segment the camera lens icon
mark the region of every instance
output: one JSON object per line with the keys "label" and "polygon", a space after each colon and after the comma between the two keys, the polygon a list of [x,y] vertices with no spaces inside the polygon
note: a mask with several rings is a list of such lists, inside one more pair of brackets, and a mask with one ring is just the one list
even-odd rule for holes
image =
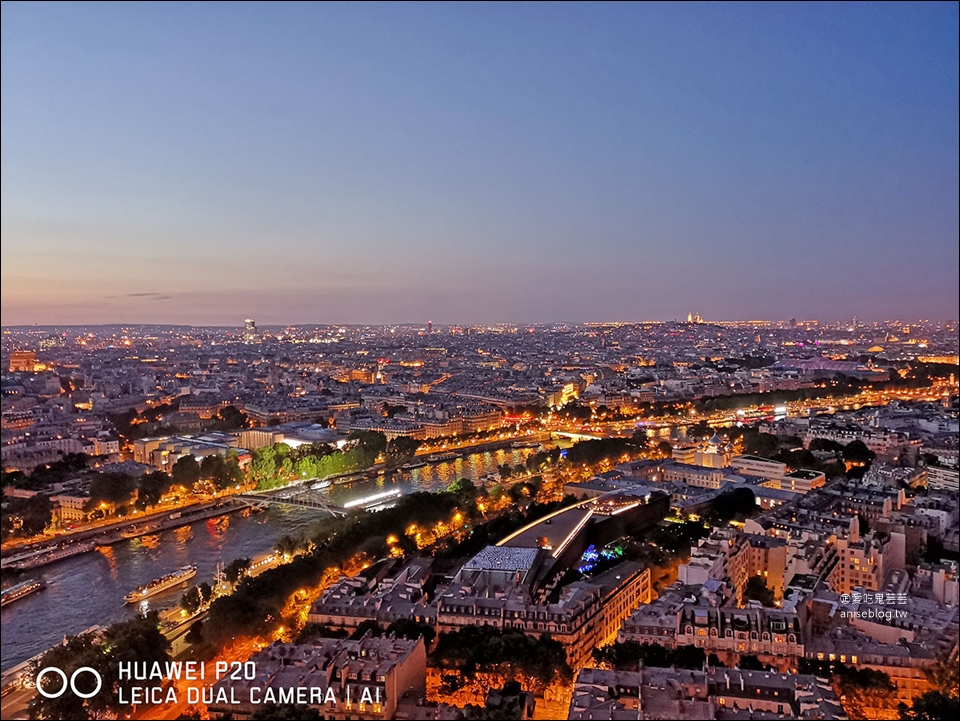
{"label": "camera lens icon", "polygon": [[[91,698],[99,693],[102,687],[102,678],[98,671],[91,667],[78,667],[71,675],[69,679],[64,671],[57,667],[46,667],[37,674],[35,681],[38,693],[46,698],[55,699],[61,696],[70,688],[74,695],[82,699]],[[96,678],[96,688],[91,692],[84,693],[77,688],[76,681],[78,676],[85,672],[91,674]],[[61,688],[55,692],[49,692],[43,688],[42,679],[50,673],[59,676],[62,681]]]}

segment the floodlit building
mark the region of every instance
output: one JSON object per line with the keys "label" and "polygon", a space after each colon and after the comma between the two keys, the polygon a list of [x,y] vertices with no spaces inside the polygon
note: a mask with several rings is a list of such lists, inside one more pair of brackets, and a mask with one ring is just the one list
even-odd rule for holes
{"label": "floodlit building", "polygon": [[252,655],[249,661],[257,665],[254,678],[235,679],[231,674],[218,682],[213,689],[214,700],[222,690],[224,699],[235,698],[237,703],[215,701],[207,705],[212,719],[231,714],[234,719],[247,719],[266,704],[296,704],[316,709],[324,719],[393,719],[398,703],[406,693],[424,697],[426,690],[426,654],[423,639],[411,640],[366,635],[359,640],[320,638],[296,644],[278,642]]}

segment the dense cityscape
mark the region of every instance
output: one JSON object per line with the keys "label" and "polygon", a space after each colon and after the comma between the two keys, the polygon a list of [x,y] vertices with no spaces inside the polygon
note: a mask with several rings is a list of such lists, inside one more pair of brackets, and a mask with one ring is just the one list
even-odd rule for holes
{"label": "dense cityscape", "polygon": [[960,703],[960,3],[397,2],[20,2],[0,2],[0,473],[0,720],[5,721],[389,721],[957,721]]}
{"label": "dense cityscape", "polygon": [[[118,714],[134,718],[564,718],[886,718],[929,713],[956,703],[958,636],[958,370],[956,322],[709,322],[695,312],[670,322],[471,326],[261,327],[251,318],[234,327],[120,326],[3,328],[3,718],[79,718]],[[75,694],[37,694],[35,673],[47,667],[95,669],[112,693],[85,700],[83,671]],[[186,674],[148,670],[155,661],[210,669],[190,689]],[[230,667],[258,669],[255,677],[218,672]]]}

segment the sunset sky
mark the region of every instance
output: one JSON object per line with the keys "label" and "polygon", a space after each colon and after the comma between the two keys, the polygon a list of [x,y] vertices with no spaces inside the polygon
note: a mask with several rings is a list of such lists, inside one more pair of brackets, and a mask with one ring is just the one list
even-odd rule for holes
{"label": "sunset sky", "polygon": [[705,318],[958,318],[958,173],[958,4],[385,4],[3,4],[2,9],[2,324],[143,322],[238,325],[247,316],[261,323],[460,323],[672,319],[697,311]]}

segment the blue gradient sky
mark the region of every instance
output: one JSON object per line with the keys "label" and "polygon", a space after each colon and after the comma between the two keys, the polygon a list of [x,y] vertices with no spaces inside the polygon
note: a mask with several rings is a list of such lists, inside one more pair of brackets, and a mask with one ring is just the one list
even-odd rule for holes
{"label": "blue gradient sky", "polygon": [[201,324],[290,323],[551,321],[672,319],[697,310],[706,318],[956,318],[958,314],[958,5],[947,4],[746,5],[115,5],[3,4],[2,15],[2,323],[180,322]]}

